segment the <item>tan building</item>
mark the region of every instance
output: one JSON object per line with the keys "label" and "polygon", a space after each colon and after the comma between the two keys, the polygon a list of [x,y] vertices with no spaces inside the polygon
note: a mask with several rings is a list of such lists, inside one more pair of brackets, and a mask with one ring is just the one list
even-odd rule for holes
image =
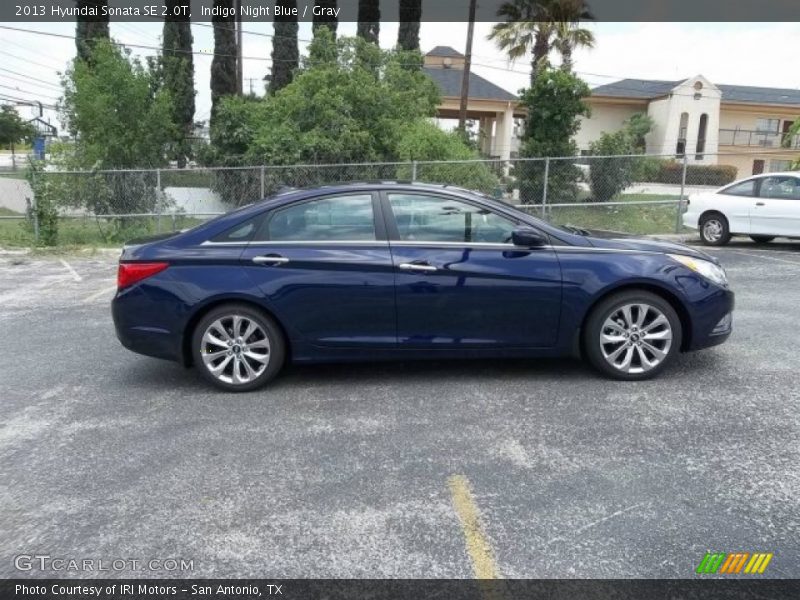
{"label": "tan building", "polygon": [[[517,151],[519,143],[516,133],[515,120],[525,117],[525,111],[516,96],[472,72],[469,77],[469,90],[467,108],[467,119],[475,120],[479,126],[479,143],[482,154],[508,160]],[[441,119],[458,119],[465,58],[462,54],[450,47],[438,46],[426,54],[424,70],[436,83],[441,94],[441,103],[437,111],[437,117]]]}
{"label": "tan building", "polygon": [[648,154],[679,155],[685,151],[690,162],[701,164],[727,164],[737,166],[740,177],[763,172],[786,171],[800,156],[800,135],[788,140],[787,132],[800,117],[800,90],[716,84],[699,75],[682,81],[663,81],[628,79],[594,88],[588,101],[592,110],[591,117],[584,118],[575,142],[583,151],[604,132],[617,131],[632,114],[646,113],[654,120],[654,128],[646,138]]}

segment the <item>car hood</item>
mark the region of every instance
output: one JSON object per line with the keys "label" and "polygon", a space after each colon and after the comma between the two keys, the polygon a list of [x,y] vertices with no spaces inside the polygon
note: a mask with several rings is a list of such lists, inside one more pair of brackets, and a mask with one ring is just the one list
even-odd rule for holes
{"label": "car hood", "polygon": [[629,250],[637,250],[649,252],[655,252],[679,254],[718,263],[717,259],[703,251],[683,244],[664,240],[646,239],[631,237],[622,237],[617,234],[608,234],[592,231],[586,239],[595,247],[602,248]]}

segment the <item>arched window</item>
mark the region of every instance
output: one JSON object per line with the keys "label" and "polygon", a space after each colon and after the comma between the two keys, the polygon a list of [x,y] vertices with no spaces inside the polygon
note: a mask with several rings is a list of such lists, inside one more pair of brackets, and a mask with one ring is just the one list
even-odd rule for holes
{"label": "arched window", "polygon": [[678,137],[676,148],[676,156],[683,156],[686,150],[686,141],[689,115],[686,111],[681,114]]}
{"label": "arched window", "polygon": [[700,117],[698,129],[698,135],[696,147],[696,160],[702,160],[705,149],[706,133],[707,130],[708,116],[705,112]]}

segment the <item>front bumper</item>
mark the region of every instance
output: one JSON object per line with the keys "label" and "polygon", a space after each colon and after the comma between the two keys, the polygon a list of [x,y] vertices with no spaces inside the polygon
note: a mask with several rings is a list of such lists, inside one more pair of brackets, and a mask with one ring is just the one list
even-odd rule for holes
{"label": "front bumper", "polygon": [[695,308],[695,314],[693,320],[692,335],[687,350],[697,350],[714,346],[721,344],[729,338],[733,330],[733,312],[735,304],[735,295],[733,291],[720,289],[719,293],[708,299],[700,306]]}

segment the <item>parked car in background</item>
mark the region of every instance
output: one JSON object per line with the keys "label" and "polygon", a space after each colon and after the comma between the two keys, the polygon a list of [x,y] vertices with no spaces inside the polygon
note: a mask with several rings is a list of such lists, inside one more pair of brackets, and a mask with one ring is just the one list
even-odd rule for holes
{"label": "parked car in background", "polygon": [[272,379],[286,361],[307,362],[401,359],[584,356],[605,375],[624,380],[648,379],[661,371],[681,352],[720,344],[730,335],[734,298],[721,265],[709,255],[683,245],[657,241],[592,237],[582,230],[553,226],[484,195],[446,186],[383,182],[351,184],[289,191],[233,212],[185,232],[132,242],[123,248],[112,311],[118,339],[131,350],[196,366],[208,381],[230,392],[254,389]]}
{"label": "parked car in background", "polygon": [[690,195],[683,216],[683,222],[686,227],[697,229],[704,244],[715,246],[726,245],[734,235],[747,235],[756,243],[768,243],[776,237],[800,237],[800,171],[764,174],[743,179],[712,192]]}

